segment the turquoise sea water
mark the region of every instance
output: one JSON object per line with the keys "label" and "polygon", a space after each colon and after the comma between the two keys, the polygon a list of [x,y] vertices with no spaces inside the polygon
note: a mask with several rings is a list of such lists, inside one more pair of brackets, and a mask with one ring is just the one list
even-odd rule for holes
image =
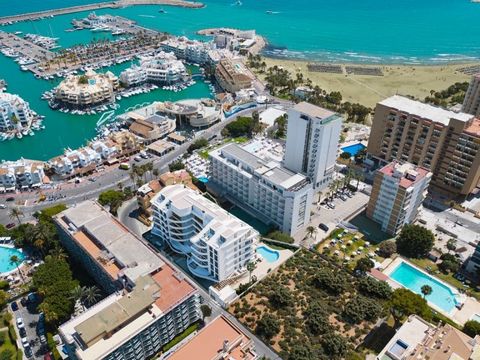
{"label": "turquoise sea water", "polygon": [[[205,0],[206,7],[201,9],[190,9],[162,6],[143,6],[98,10],[98,14],[109,13],[124,16],[137,21],[140,25],[178,35],[202,38],[194,33],[201,28],[225,26],[247,29],[255,29],[269,41],[270,46],[267,52],[276,56],[316,59],[326,61],[417,63],[444,63],[455,60],[470,60],[480,58],[480,5],[465,0],[366,0],[361,2],[352,0],[298,0],[294,2],[285,0],[244,0],[242,5],[235,5],[233,0]],[[28,101],[33,109],[46,117],[44,123],[47,129],[31,137],[0,142],[0,159],[14,160],[20,157],[45,160],[57,155],[66,147],[76,148],[95,135],[94,127],[100,115],[78,116],[52,111],[40,97],[41,93],[54,87],[57,83],[34,79],[33,74],[21,72],[17,64],[0,54],[0,78],[7,80],[9,92],[16,93]],[[88,11],[30,22],[24,22],[2,27],[0,30],[31,32],[49,36],[59,37],[59,44],[64,47],[86,42],[109,35],[87,31],[65,32],[72,19],[86,16]],[[42,0],[16,1],[0,0],[0,16],[97,2],[93,0]],[[177,94],[161,90],[121,100],[118,113],[138,103],[167,100],[173,100],[209,96],[208,87],[201,83]],[[117,74],[130,64],[124,64],[111,69]],[[167,13],[158,13],[162,7]]]}
{"label": "turquoise sea water", "polygon": [[422,272],[410,265],[404,262],[402,262],[390,275],[391,278],[406,288],[417,294],[423,296],[421,292],[421,287],[424,285],[429,285],[432,289],[432,293],[425,297],[427,301],[435,305],[439,308],[448,313],[455,307],[456,303],[455,295],[452,293],[451,289],[436,279]]}

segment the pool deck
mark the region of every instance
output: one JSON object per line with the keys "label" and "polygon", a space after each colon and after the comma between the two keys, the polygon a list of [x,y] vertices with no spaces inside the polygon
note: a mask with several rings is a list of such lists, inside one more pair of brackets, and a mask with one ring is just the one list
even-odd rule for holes
{"label": "pool deck", "polygon": [[404,262],[421,272],[437,281],[450,289],[456,296],[457,301],[463,304],[462,309],[454,308],[448,313],[444,311],[432,303],[427,300],[430,307],[459,324],[462,325],[476,314],[480,314],[480,304],[474,297],[469,297],[465,294],[460,293],[457,288],[426,272],[413,264],[406,259],[398,256],[387,264],[383,263],[387,266],[381,272],[388,277],[387,282],[395,289],[405,287],[400,284],[391,278],[390,275],[402,262]]}

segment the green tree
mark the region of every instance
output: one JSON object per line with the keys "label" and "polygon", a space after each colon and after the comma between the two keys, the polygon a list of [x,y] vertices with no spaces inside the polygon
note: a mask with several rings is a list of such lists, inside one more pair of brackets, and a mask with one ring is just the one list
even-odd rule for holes
{"label": "green tree", "polygon": [[93,305],[101,298],[101,294],[100,291],[97,286],[93,285],[94,286],[87,287],[85,291],[85,298],[84,296],[85,304],[89,307]]}
{"label": "green tree", "polygon": [[285,287],[280,285],[273,289],[273,291],[269,294],[268,298],[270,302],[274,307],[278,308],[285,307],[293,304],[293,298],[288,288]]}
{"label": "green tree", "polygon": [[378,251],[379,255],[383,257],[388,258],[393,255],[397,251],[397,247],[395,241],[391,240],[387,240],[380,243]]}
{"label": "green tree", "polygon": [[359,323],[364,320],[373,321],[381,314],[382,308],[379,303],[372,299],[359,295],[352,299],[346,304],[342,315],[348,322],[353,323]]}
{"label": "green tree", "polygon": [[202,318],[203,320],[207,317],[211,316],[212,312],[212,309],[206,304],[202,304],[200,307],[200,309],[202,313]]}
{"label": "green tree", "polygon": [[316,232],[316,228],[312,226],[308,226],[306,229],[307,236],[310,238],[312,238],[314,233]]}
{"label": "green tree", "polygon": [[449,253],[456,250],[456,240],[452,238],[447,241],[446,247]]}
{"label": "green tree", "polygon": [[334,333],[330,333],[322,337],[321,342],[323,348],[325,353],[329,356],[329,359],[342,359],[346,355],[348,348],[346,340],[341,336]]}
{"label": "green tree", "polygon": [[440,258],[442,261],[438,266],[439,270],[446,274],[451,273],[456,273],[459,269],[461,265],[461,263],[459,259],[454,255],[450,254],[442,254]]}
{"label": "green tree", "polygon": [[110,212],[114,215],[116,215],[118,209],[121,205],[124,200],[125,200],[125,196],[123,192],[122,191],[112,190],[108,190],[106,191],[101,193],[99,196],[98,200],[101,205],[110,207]]}
{"label": "green tree", "polygon": [[432,294],[433,289],[428,285],[423,285],[421,288],[421,293],[423,294],[424,300],[428,295]]}
{"label": "green tree", "polygon": [[340,154],[340,158],[345,159],[343,160],[347,160],[351,159],[352,156],[351,153],[345,151]]}
{"label": "green tree", "polygon": [[257,322],[257,326],[255,330],[258,335],[268,340],[270,339],[277,334],[280,330],[280,325],[279,321],[272,315],[270,314],[266,314],[262,316],[262,318]]}
{"label": "green tree", "polygon": [[334,273],[334,272],[326,268],[322,268],[317,271],[317,273],[313,279],[313,283],[317,288],[326,290],[333,295],[339,295],[345,290],[347,286],[347,282],[345,277],[342,273],[338,272]]}
{"label": "green tree", "polygon": [[399,253],[405,256],[415,258],[425,257],[431,250],[434,244],[435,238],[432,232],[426,228],[418,225],[409,224],[404,226],[402,230],[398,236],[396,240],[397,249]]}
{"label": "green tree", "polygon": [[473,338],[478,335],[480,335],[480,322],[474,321],[475,320],[470,320],[465,323],[463,328],[463,332]]}
{"label": "green tree", "polygon": [[169,164],[169,171],[173,172],[179,170],[184,169],[185,167],[185,165],[179,160],[176,161]]}
{"label": "green tree", "polygon": [[20,226],[21,222],[20,218],[24,216],[24,214],[18,207],[14,207],[13,209],[12,207],[9,213],[9,218],[13,220],[14,220],[15,218]]}
{"label": "green tree", "polygon": [[394,290],[390,302],[390,307],[403,317],[415,314],[428,320],[430,319],[431,313],[429,308],[425,299],[409,290],[402,288]]}
{"label": "green tree", "polygon": [[358,287],[360,292],[365,295],[370,297],[374,297],[382,299],[389,299],[392,293],[392,290],[390,286],[387,282],[383,281],[379,281],[371,277],[364,277],[360,279]]}
{"label": "green tree", "polygon": [[374,262],[370,259],[366,257],[363,257],[358,260],[356,264],[355,270],[357,270],[363,273],[366,273],[371,270],[374,266]]}
{"label": "green tree", "polygon": [[8,293],[6,291],[2,290],[0,290],[0,310],[3,309],[6,305],[10,297]]}
{"label": "green tree", "polygon": [[10,258],[10,264],[16,266],[18,273],[19,273],[22,280],[22,283],[25,283],[25,281],[23,273],[21,272],[19,266],[24,262],[16,255],[12,255]]}
{"label": "green tree", "polygon": [[246,266],[246,268],[249,273],[249,284],[251,281],[251,276],[253,271],[255,270],[256,266],[255,262],[251,261],[249,261]]}

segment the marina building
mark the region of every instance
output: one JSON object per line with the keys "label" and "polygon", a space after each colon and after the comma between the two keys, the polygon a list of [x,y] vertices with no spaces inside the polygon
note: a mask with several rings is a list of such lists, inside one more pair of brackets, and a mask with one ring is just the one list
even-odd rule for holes
{"label": "marina building", "polygon": [[6,132],[10,130],[19,129],[30,126],[34,118],[34,114],[30,108],[28,103],[17,95],[12,94],[0,91],[0,132]]}
{"label": "marina building", "polygon": [[123,71],[120,75],[119,79],[121,84],[126,87],[136,86],[148,82],[164,85],[168,85],[180,82],[184,82],[188,81],[190,77],[182,61],[177,59],[173,52],[167,52],[161,51],[152,56],[141,56],[140,59],[139,65],[134,65],[130,68]]}
{"label": "marina building", "polygon": [[215,48],[213,42],[203,42],[189,39],[185,37],[180,37],[176,38],[172,37],[160,43],[160,47],[166,52],[172,52],[178,59],[182,59],[188,62],[201,65],[214,64],[219,61],[219,55]]}
{"label": "marina building", "polygon": [[215,78],[222,89],[228,92],[233,93],[240,91],[241,89],[250,88],[252,85],[253,78],[251,76],[249,72],[244,65],[239,59],[223,58],[218,63],[215,69]]}
{"label": "marina building", "polygon": [[187,267],[195,276],[217,282],[245,272],[247,263],[255,259],[255,245],[259,237],[259,233],[250,226],[206,198],[199,193],[183,185],[172,185],[164,188],[152,199],[153,217],[154,225],[151,233],[156,235],[174,251],[187,256]]}
{"label": "marina building", "polygon": [[395,160],[377,171],[375,176],[371,194],[367,208],[367,216],[381,225],[382,230],[390,234],[395,235],[400,231],[405,224],[413,223],[416,219],[420,207],[426,196],[428,186],[430,182],[432,175],[427,169],[407,163],[400,164]]}
{"label": "marina building", "polygon": [[22,159],[14,162],[3,162],[0,166],[0,192],[13,191],[20,189],[37,188],[43,185],[47,180],[44,171],[44,164],[40,162]]}
{"label": "marina building", "polygon": [[209,188],[218,195],[225,198],[249,212],[266,223],[274,225],[287,234],[295,234],[300,228],[308,223],[310,218],[310,209],[313,197],[312,183],[304,175],[293,172],[281,166],[279,162],[268,158],[262,158],[236,144],[228,144],[209,153],[211,167],[210,172]]}
{"label": "marina building", "polygon": [[193,285],[155,252],[146,245],[99,205],[92,201],[86,201],[55,216],[54,220],[59,230],[61,241],[72,257],[79,261],[100,286],[111,295],[60,326],[59,333],[64,343],[69,358],[83,360],[104,359],[108,360],[127,359],[147,359],[159,352],[161,347],[185,330],[188,326],[199,319],[199,294]]}
{"label": "marina building", "polygon": [[103,162],[100,154],[90,147],[84,147],[76,150],[67,149],[63,155],[51,159],[48,163],[55,173],[63,177],[69,177],[75,175],[81,175],[92,171]]}
{"label": "marina building", "polygon": [[440,322],[436,325],[429,323],[416,315],[410,315],[400,328],[399,328],[391,339],[375,358],[377,360],[403,360],[426,359],[432,360],[477,359],[480,353],[479,336],[472,338],[449,324],[443,324]]}
{"label": "marina building", "polygon": [[395,159],[407,162],[426,168],[433,173],[431,184],[437,190],[451,197],[464,197],[473,192],[478,186],[480,179],[480,119],[476,119],[473,114],[459,113],[419,102],[402,96],[393,96],[382,101],[377,104],[367,150],[369,158],[381,166]]}
{"label": "marina building", "polygon": [[259,358],[255,351],[255,346],[252,340],[239,328],[225,317],[222,314],[210,322],[192,338],[182,344],[176,349],[169,354],[165,354],[162,360],[189,360],[193,359],[200,360],[225,359],[244,360],[255,360]]}
{"label": "marina building", "polygon": [[176,103],[168,102],[158,103],[157,110],[160,115],[171,119],[175,119],[176,123],[180,126],[188,124],[193,127],[198,128],[208,127],[221,120],[222,114],[221,107],[216,104],[214,100],[210,99],[190,99],[174,102]]}
{"label": "marina building", "polygon": [[288,110],[288,119],[286,149],[284,159],[284,166],[288,169],[294,172],[303,174],[309,178],[315,189],[319,191],[326,188],[333,178],[343,118],[338,114],[306,102],[301,102]]}
{"label": "marina building", "polygon": [[118,79],[112,72],[107,72],[103,74],[97,73],[93,70],[89,70],[83,75],[70,75],[65,79],[55,88],[54,95],[54,101],[62,106],[80,109],[92,107],[105,103],[115,102],[115,92],[119,85]]}
{"label": "marina building", "polygon": [[473,76],[467,90],[462,108],[462,111],[476,116],[480,118],[480,73]]}
{"label": "marina building", "polygon": [[136,135],[140,137],[145,144],[149,144],[157,140],[165,137],[176,129],[176,124],[175,120],[170,119],[157,115],[153,115],[145,119],[137,118],[131,123],[129,127],[129,131]]}

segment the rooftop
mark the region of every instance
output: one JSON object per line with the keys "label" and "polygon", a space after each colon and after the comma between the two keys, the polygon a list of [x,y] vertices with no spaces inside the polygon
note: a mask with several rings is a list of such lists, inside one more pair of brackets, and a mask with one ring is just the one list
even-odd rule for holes
{"label": "rooftop", "polygon": [[[85,201],[58,214],[56,220],[66,231],[70,232],[72,236],[77,242],[81,246],[110,274],[121,273],[129,278],[134,282],[138,278],[151,272],[161,267],[164,263],[159,257],[111,215],[102,207],[94,201]],[[119,270],[107,268],[114,261]]]}
{"label": "rooftop", "polygon": [[176,273],[173,268],[169,266],[164,266],[151,276],[152,278],[160,288],[160,296],[156,299],[155,304],[162,312],[166,312],[178,303],[195,292],[195,288],[185,279],[183,273]]}
{"label": "rooftop", "polygon": [[476,137],[480,137],[480,119],[476,118],[471,121],[471,122],[464,130],[464,132],[468,134]]}
{"label": "rooftop", "polygon": [[398,95],[394,95],[378,103],[382,105],[388,107],[426,119],[446,125],[448,125],[451,119],[455,119],[464,122],[466,122],[472,119],[473,115],[460,112],[455,112],[427,104]]}
{"label": "rooftop", "polygon": [[334,112],[309,103],[307,102],[300,102],[293,107],[293,111],[294,110],[309,116],[321,119],[324,119],[336,114]]}
{"label": "rooftop", "polygon": [[183,345],[166,359],[171,360],[208,360],[217,359],[252,360],[257,358],[256,354],[251,349],[251,339],[227,319],[222,316],[220,316],[208,324],[191,339]]}
{"label": "rooftop", "polygon": [[431,176],[431,173],[426,169],[422,167],[419,167],[409,163],[400,163],[396,161],[392,161],[392,162],[386,165],[378,171],[387,176],[401,179],[399,185],[404,188],[408,188],[419,182],[421,180],[426,177]]}

